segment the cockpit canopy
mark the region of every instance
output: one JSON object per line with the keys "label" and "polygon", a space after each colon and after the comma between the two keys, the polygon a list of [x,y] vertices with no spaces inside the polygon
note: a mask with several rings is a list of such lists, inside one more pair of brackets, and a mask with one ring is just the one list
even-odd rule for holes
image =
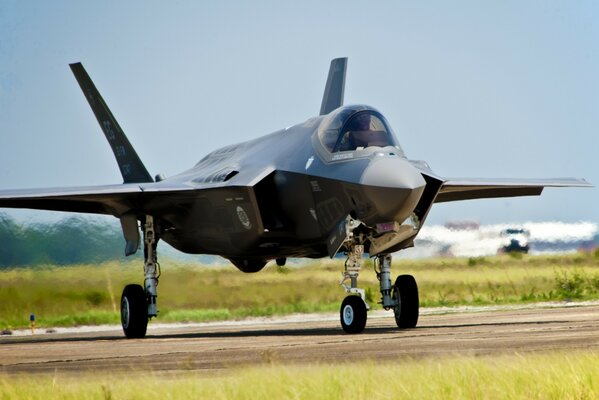
{"label": "cockpit canopy", "polygon": [[396,140],[393,132],[385,118],[377,111],[370,107],[359,105],[342,107],[329,114],[321,124],[318,131],[319,139],[327,150],[333,153],[337,152],[361,150],[365,148],[374,146],[381,147],[391,146],[396,148],[401,156],[404,156],[403,152]]}

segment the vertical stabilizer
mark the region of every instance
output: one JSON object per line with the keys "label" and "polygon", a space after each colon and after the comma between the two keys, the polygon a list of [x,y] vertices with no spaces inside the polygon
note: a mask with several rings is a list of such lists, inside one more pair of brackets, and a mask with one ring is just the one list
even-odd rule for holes
{"label": "vertical stabilizer", "polygon": [[345,81],[347,62],[347,58],[336,58],[331,61],[329,72],[321,105],[320,115],[324,115],[343,105]]}
{"label": "vertical stabilizer", "polygon": [[153,182],[152,178],[143,164],[116,120],[87,73],[81,63],[75,63],[70,65],[72,71],[75,76],[110,145],[120,169],[124,183],[142,183]]}

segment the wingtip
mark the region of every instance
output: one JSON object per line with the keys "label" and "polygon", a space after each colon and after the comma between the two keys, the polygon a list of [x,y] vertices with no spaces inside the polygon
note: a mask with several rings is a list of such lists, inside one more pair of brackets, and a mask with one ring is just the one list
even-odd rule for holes
{"label": "wingtip", "polygon": [[593,188],[595,187],[595,185],[588,181],[584,178],[579,179],[581,180],[584,186],[584,187],[588,187]]}

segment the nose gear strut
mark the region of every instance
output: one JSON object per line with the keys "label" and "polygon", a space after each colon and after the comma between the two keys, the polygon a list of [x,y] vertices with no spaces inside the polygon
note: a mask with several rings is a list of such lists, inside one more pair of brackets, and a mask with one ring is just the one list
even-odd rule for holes
{"label": "nose gear strut", "polygon": [[[354,230],[362,223],[348,216],[346,221],[346,234],[345,245],[348,251],[347,254],[348,257],[345,263],[345,267],[340,284],[345,290],[348,295],[342,303],[340,311],[340,319],[343,330],[348,333],[357,333],[362,332],[366,324],[367,316],[367,312],[369,308],[365,298],[365,290],[358,287],[358,278],[363,262],[364,248],[362,235],[354,235]],[[345,283],[349,279],[349,285]]]}
{"label": "nose gear strut", "polygon": [[[345,263],[345,269],[342,275],[342,279],[340,283],[348,294],[358,294],[362,300],[365,301],[365,290],[358,288],[357,284],[358,278],[362,265],[363,261],[364,245],[352,244],[348,253],[348,257]],[[347,280],[351,281],[349,285],[345,283]],[[369,308],[367,304],[366,306],[367,310]]]}

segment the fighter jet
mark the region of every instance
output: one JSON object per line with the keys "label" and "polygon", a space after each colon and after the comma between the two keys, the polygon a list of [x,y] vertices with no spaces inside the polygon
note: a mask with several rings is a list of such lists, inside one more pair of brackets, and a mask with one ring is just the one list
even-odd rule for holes
{"label": "fighter jet", "polygon": [[393,253],[412,246],[434,203],[484,198],[540,195],[544,187],[589,187],[583,179],[448,179],[434,173],[426,162],[410,160],[403,151],[388,121],[379,111],[367,105],[343,105],[347,58],[338,58],[331,61],[319,115],[268,135],[211,152],[190,169],[172,177],[150,175],[82,65],[78,62],[70,66],[111,147],[123,178],[123,184],[87,187],[0,191],[0,207],[49,210],[112,215],[120,220],[125,241],[125,255],[133,255],[144,244],[144,285],[128,284],[122,292],[120,313],[123,331],[127,338],[145,337],[149,319],[158,316],[157,291],[160,269],[157,257],[157,243],[162,240],[184,253],[221,255],[246,274],[258,272],[271,260],[283,266],[288,258],[320,258],[344,253],[347,257],[340,283],[347,295],[341,304],[340,319],[343,330],[348,333],[361,333],[366,326],[368,306],[365,300],[365,291],[357,285],[365,254],[374,259],[376,275],[380,283],[381,304],[384,309],[393,310],[398,328],[412,328],[417,325],[419,310],[418,286],[412,275],[400,275],[392,283],[391,266]]}

